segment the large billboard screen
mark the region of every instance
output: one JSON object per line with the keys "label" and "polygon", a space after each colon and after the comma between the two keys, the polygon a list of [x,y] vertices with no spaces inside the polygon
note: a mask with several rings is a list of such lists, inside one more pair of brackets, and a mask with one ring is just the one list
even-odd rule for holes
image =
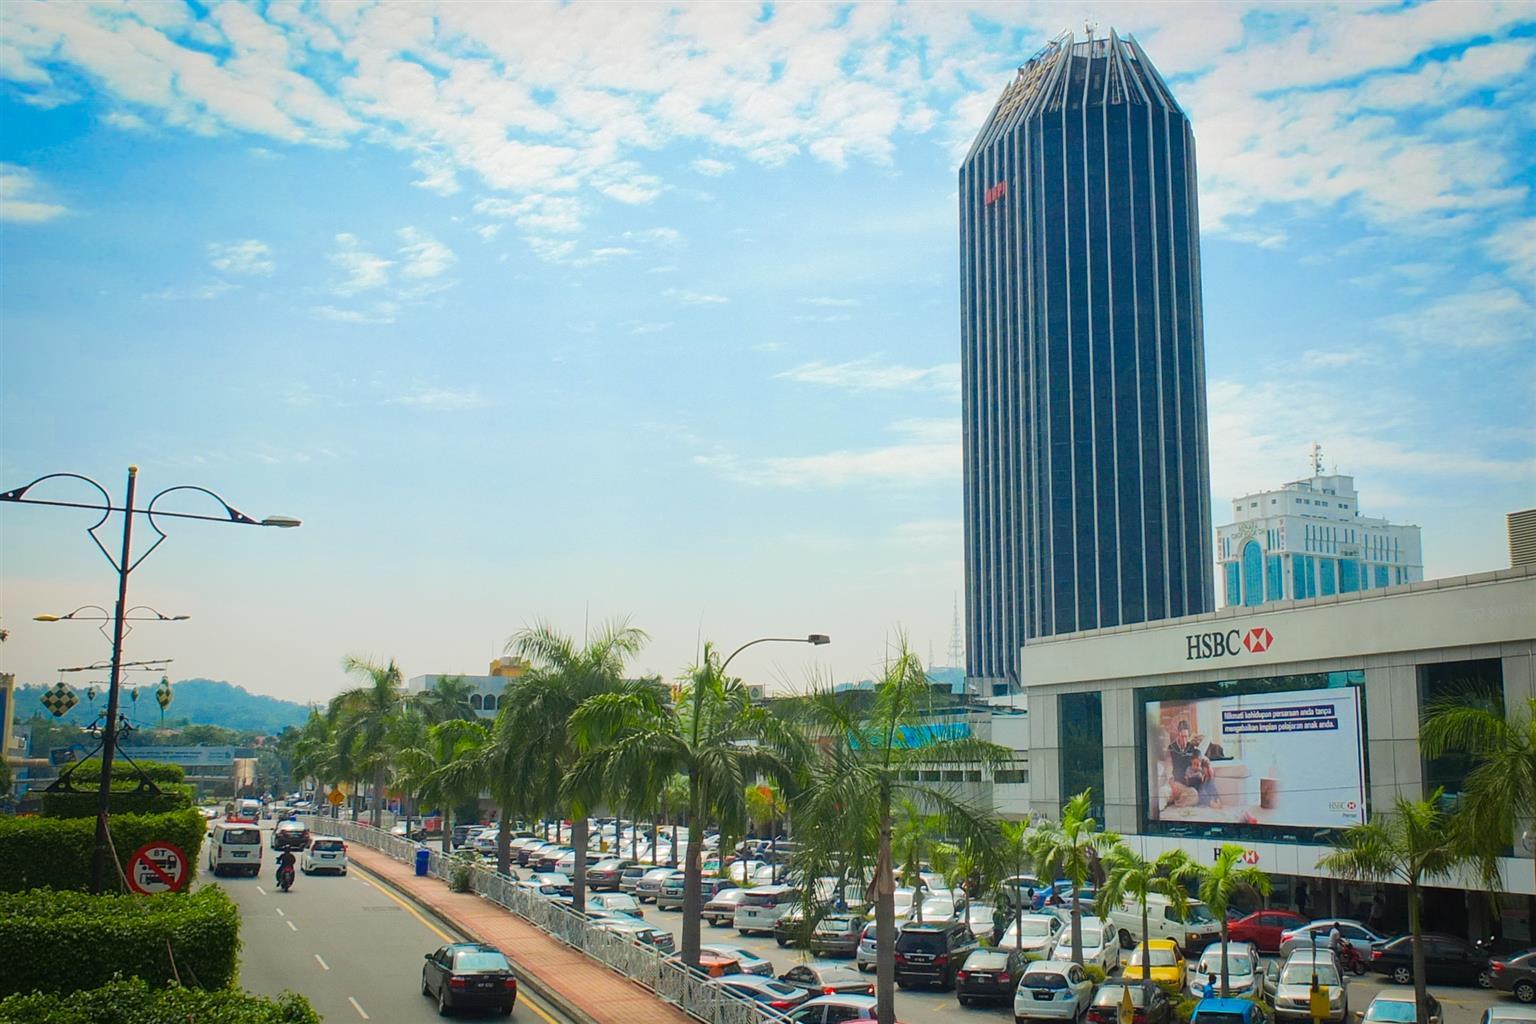
{"label": "large billboard screen", "polygon": [[1336,829],[1366,820],[1359,691],[1356,686],[1154,701],[1144,703],[1147,769],[1147,817],[1150,822],[1202,824],[1228,823],[1259,826]]}

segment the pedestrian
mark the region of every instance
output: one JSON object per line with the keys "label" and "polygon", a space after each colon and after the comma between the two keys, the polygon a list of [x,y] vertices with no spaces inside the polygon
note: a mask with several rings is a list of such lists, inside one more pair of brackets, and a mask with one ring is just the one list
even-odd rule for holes
{"label": "pedestrian", "polygon": [[1368,923],[1372,931],[1379,934],[1384,931],[1386,914],[1385,900],[1380,892],[1374,895],[1372,900]]}
{"label": "pedestrian", "polygon": [[1305,883],[1298,883],[1297,887],[1295,900],[1298,913],[1302,916],[1310,920],[1309,909],[1310,898],[1307,887]]}
{"label": "pedestrian", "polygon": [[1000,945],[1010,917],[1010,910],[1008,904],[1012,901],[1006,897],[998,901],[998,905],[994,907],[992,918],[992,934],[991,945],[995,947]]}

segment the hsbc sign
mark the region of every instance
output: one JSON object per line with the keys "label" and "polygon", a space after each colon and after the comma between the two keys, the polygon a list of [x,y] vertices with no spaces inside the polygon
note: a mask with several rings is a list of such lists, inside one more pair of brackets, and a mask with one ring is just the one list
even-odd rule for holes
{"label": "hsbc sign", "polygon": [[1245,631],[1240,629],[1186,634],[1186,661],[1209,659],[1247,654],[1262,654],[1268,650],[1276,639],[1270,630],[1264,627],[1254,627]]}

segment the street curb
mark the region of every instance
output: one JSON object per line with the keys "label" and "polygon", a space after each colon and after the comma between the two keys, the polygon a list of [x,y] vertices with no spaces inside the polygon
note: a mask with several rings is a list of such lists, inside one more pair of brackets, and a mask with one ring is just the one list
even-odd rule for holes
{"label": "street curb", "polygon": [[[517,974],[519,987],[525,987],[540,999],[577,1024],[598,1024],[595,1018],[582,1008],[536,979],[512,953],[502,950]],[[423,909],[445,926],[473,941],[494,945],[476,930],[461,923],[434,901],[398,886],[380,874],[364,868],[370,878],[387,887],[400,896]]]}

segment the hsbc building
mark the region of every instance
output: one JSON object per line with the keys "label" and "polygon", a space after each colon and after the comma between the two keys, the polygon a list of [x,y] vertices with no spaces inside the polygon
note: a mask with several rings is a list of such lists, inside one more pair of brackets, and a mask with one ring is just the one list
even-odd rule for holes
{"label": "hsbc building", "polygon": [[[1401,904],[1390,888],[1344,884],[1316,866],[1337,831],[1390,808],[1397,795],[1458,794],[1466,766],[1452,758],[1426,760],[1417,744],[1421,707],[1440,695],[1458,694],[1502,708],[1522,708],[1536,693],[1536,566],[1206,613],[1202,615],[1033,639],[1019,650],[1021,693],[992,703],[1028,708],[1029,812],[1055,819],[1065,798],[1091,788],[1100,821],[1150,855],[1177,847],[1206,862],[1227,842],[1243,846],[1245,861],[1269,872],[1277,887],[1272,903],[1362,919]],[[1504,893],[1497,927],[1509,938],[1531,938],[1531,907],[1536,901],[1531,844],[1517,845],[1502,862]],[[1457,888],[1430,891],[1426,911],[1477,932],[1491,927],[1487,900]]]}

